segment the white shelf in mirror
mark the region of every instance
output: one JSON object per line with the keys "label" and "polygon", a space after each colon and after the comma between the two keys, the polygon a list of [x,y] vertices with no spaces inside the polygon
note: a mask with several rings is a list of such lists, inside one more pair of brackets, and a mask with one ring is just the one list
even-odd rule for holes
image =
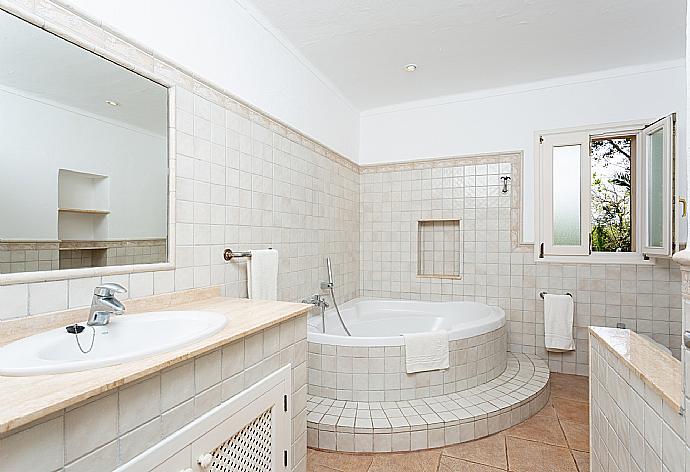
{"label": "white shelf in mirror", "polygon": [[108,210],[92,209],[78,208],[58,208],[58,212],[65,212],[78,213],[87,214],[102,215],[106,215],[111,212]]}

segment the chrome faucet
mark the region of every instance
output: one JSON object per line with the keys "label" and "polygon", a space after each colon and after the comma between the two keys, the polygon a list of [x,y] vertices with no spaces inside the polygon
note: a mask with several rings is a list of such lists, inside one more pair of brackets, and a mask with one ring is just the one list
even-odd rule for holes
{"label": "chrome faucet", "polygon": [[128,291],[122,286],[115,283],[106,283],[96,287],[93,298],[87,323],[90,326],[104,326],[109,323],[111,315],[120,315],[125,311],[125,307],[120,301],[115,298],[115,293],[125,293]]}
{"label": "chrome faucet", "polygon": [[324,297],[319,294],[314,294],[313,296],[307,299],[304,299],[300,302],[307,304],[311,304],[315,306],[320,308],[321,317],[322,323],[322,332],[325,333],[325,310],[330,306],[327,302]]}
{"label": "chrome faucet", "polygon": [[329,305],[324,297],[319,294],[316,294],[311,297],[307,299],[303,299],[302,302],[303,303],[307,304],[311,304],[321,308],[327,308],[330,306]]}

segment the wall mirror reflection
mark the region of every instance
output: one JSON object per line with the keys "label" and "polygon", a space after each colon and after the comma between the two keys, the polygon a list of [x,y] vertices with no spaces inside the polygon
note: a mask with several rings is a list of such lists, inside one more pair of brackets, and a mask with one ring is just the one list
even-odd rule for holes
{"label": "wall mirror reflection", "polygon": [[0,16],[0,207],[0,274],[37,271],[167,262],[168,193],[167,88],[4,12]]}

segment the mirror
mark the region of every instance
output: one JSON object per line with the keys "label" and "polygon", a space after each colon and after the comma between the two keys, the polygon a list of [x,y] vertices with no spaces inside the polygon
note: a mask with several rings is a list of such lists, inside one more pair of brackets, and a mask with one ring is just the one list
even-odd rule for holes
{"label": "mirror", "polygon": [[37,271],[167,262],[168,195],[168,103],[167,88],[7,13],[0,12],[0,195],[0,274]]}

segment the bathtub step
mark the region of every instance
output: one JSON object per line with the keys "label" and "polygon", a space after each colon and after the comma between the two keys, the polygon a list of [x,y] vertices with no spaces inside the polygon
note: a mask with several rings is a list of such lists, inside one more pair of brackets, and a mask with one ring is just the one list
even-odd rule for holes
{"label": "bathtub step", "polygon": [[543,360],[535,356],[509,352],[507,368],[503,374],[489,382],[457,393],[406,401],[386,402],[361,402],[336,400],[313,396],[308,397],[307,408],[308,446],[319,449],[348,452],[383,452],[406,451],[440,447],[473,440],[501,431],[527,419],[543,408],[548,400],[550,391],[548,366]]}

